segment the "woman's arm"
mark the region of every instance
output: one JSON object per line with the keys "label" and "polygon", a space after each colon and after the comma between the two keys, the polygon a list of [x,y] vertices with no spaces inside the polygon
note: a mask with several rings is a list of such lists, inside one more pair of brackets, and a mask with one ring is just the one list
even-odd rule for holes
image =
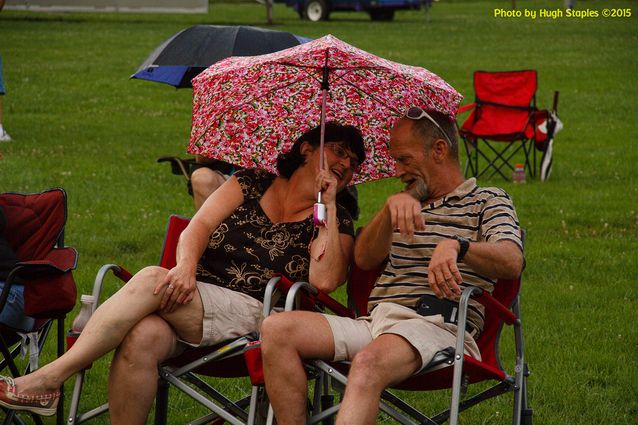
{"label": "woman's arm", "polygon": [[321,171],[317,178],[317,189],[323,192],[322,197],[326,205],[326,225],[319,228],[317,236],[310,248],[310,261],[309,280],[312,285],[325,292],[331,292],[346,280],[348,267],[353,254],[354,240],[350,235],[340,233],[337,216],[336,194],[337,182],[336,178],[328,171]]}
{"label": "woman's arm", "polygon": [[227,182],[209,196],[203,205],[197,212],[181,235],[178,243],[176,255],[177,263],[175,267],[169,271],[164,281],[155,288],[157,294],[163,286],[169,285],[169,289],[164,294],[160,308],[172,311],[176,304],[187,304],[192,300],[196,285],[195,275],[198,263],[206,247],[209,237],[221,223],[225,219],[238,207],[243,203],[244,199],[242,191],[238,181],[235,177],[231,177]]}

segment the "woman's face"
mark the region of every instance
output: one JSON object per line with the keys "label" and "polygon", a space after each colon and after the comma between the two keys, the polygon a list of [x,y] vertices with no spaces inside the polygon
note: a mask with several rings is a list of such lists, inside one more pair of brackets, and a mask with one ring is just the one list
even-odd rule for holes
{"label": "woman's face", "polygon": [[[359,165],[357,155],[344,145],[344,143],[339,141],[326,141],[324,144],[324,155],[325,167],[337,178],[339,190],[344,189],[351,180],[355,171]],[[319,149],[316,149],[317,155],[318,158]]]}

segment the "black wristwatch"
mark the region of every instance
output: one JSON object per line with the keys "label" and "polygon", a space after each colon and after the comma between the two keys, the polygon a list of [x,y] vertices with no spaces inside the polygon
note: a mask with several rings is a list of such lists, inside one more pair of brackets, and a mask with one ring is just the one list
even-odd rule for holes
{"label": "black wristwatch", "polygon": [[469,248],[470,240],[464,237],[459,236],[455,234],[452,238],[457,241],[459,242],[460,247],[459,252],[457,257],[457,261],[459,262],[463,261],[464,257],[466,254]]}

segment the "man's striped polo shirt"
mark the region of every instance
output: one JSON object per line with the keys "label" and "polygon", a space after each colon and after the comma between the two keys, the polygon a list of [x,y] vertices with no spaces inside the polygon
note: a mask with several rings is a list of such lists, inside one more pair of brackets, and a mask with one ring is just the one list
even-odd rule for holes
{"label": "man's striped polo shirt", "polygon": [[[403,236],[395,229],[388,262],[382,274],[377,281],[370,295],[368,307],[369,311],[380,302],[393,302],[414,308],[419,297],[425,294],[434,294],[428,284],[428,276],[427,267],[435,248],[440,241],[450,238],[454,235],[462,236],[473,242],[493,242],[507,240],[514,242],[522,251],[522,244],[517,216],[510,198],[503,190],[496,188],[478,188],[475,178],[467,180],[449,194],[434,202],[424,205],[421,211],[426,223],[425,231],[417,232],[411,237]],[[457,264],[463,280],[462,288],[469,285],[479,287],[491,293],[495,280],[476,273],[462,262]],[[469,321],[475,327],[481,330],[484,318],[482,306],[476,302],[470,301]]]}

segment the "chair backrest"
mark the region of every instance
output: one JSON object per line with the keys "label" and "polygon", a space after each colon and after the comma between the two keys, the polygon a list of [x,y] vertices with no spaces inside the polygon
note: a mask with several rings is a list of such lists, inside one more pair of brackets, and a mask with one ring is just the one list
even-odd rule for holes
{"label": "chair backrest", "polygon": [[478,137],[502,141],[513,141],[531,138],[534,134],[535,95],[537,87],[537,72],[532,70],[524,71],[496,72],[477,71],[474,74],[474,83],[476,107],[463,123],[460,130],[462,135],[473,137]]}
{"label": "chair backrest", "polygon": [[[73,309],[76,300],[77,290],[71,271],[77,265],[77,252],[72,248],[64,247],[64,228],[67,216],[66,192],[61,187],[31,194],[15,193],[0,193],[0,204],[6,217],[5,237],[20,261],[19,271],[16,276],[25,281],[24,299],[25,297],[24,313],[29,316],[41,319],[60,317]],[[36,326],[42,325],[42,321],[37,321]]]}
{"label": "chair backrest", "polygon": [[358,267],[353,261],[350,267],[350,275],[347,283],[348,303],[350,308],[355,311],[357,316],[363,316],[367,314],[367,308],[369,296],[377,279],[382,272],[382,268],[375,270],[364,270]]}
{"label": "chair backrest", "polygon": [[63,245],[63,232],[67,217],[66,200],[66,192],[62,189],[51,189],[43,192],[33,194],[11,193],[0,193],[0,204],[6,217],[7,223],[5,231],[5,237],[16,254],[20,261],[43,259],[55,245]]}
{"label": "chair backrest", "polygon": [[190,218],[174,215],[170,215],[167,227],[166,234],[162,251],[159,265],[167,269],[175,268],[176,262],[176,251],[180,236],[183,231],[188,225],[190,221]]}
{"label": "chair backrest", "polygon": [[[502,370],[499,359],[498,346],[500,333],[504,323],[501,319],[494,307],[489,304],[485,307],[485,317],[483,330],[477,341],[477,345],[481,353],[482,362],[495,366]],[[492,297],[501,304],[509,308],[511,308],[519,293],[521,281],[520,278],[511,280],[501,279],[497,280],[492,293]]]}
{"label": "chair backrest", "polygon": [[528,108],[532,104],[537,88],[537,72],[534,70],[525,70],[521,71],[492,72],[482,71],[474,71],[474,88],[477,103],[491,103],[513,107]]}

